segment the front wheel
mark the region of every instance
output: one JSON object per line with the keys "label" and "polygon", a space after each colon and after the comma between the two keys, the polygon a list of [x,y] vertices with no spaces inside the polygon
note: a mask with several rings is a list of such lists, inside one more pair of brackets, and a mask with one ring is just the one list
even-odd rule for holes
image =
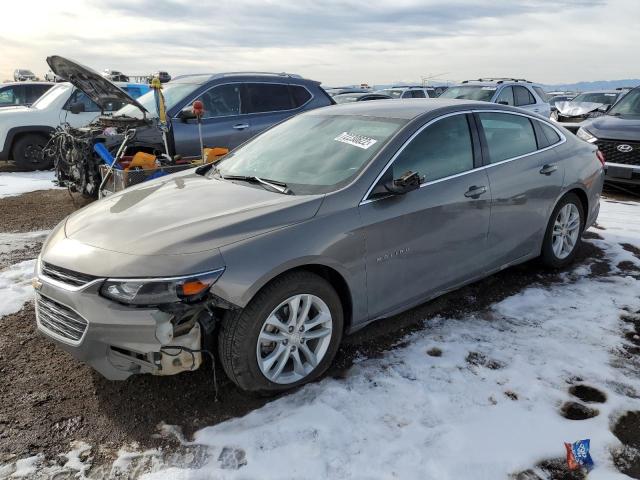
{"label": "front wheel", "polygon": [[42,170],[51,168],[53,165],[52,159],[47,156],[44,151],[48,140],[44,135],[34,134],[26,134],[16,140],[12,150],[15,163],[19,168],[27,170]]}
{"label": "front wheel", "polygon": [[339,347],[343,329],[343,312],[340,299],[330,283],[316,274],[301,271],[283,275],[264,287],[251,301],[239,315],[231,315],[223,321],[219,336],[219,351],[222,365],[229,378],[242,389],[260,393],[275,393],[296,387],[318,378],[328,369]]}
{"label": "front wheel", "polygon": [[581,236],[585,223],[585,216],[583,206],[578,196],[573,193],[569,193],[562,198],[555,207],[548,224],[543,244],[541,257],[544,265],[554,268],[560,268],[566,266],[574,260],[577,251],[581,240]]}

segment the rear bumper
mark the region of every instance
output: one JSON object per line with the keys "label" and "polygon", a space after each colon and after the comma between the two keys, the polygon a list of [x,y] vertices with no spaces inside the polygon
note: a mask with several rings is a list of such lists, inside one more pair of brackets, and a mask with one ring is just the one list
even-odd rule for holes
{"label": "rear bumper", "polygon": [[631,165],[608,162],[605,163],[605,181],[616,183],[621,183],[633,185],[640,185],[640,165]]}

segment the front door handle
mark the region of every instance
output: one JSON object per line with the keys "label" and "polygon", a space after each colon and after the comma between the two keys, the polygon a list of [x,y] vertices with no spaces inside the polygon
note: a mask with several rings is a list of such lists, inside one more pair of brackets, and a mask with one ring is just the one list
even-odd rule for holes
{"label": "front door handle", "polygon": [[234,125],[232,128],[239,130],[243,130],[249,127],[249,124],[244,123],[241,123]]}
{"label": "front door handle", "polygon": [[487,188],[484,186],[471,186],[467,192],[464,193],[465,197],[475,199],[479,198],[479,197],[487,192]]}
{"label": "front door handle", "polygon": [[541,174],[548,175],[546,176],[550,175],[558,169],[558,166],[555,164],[548,164],[543,166],[539,172]]}

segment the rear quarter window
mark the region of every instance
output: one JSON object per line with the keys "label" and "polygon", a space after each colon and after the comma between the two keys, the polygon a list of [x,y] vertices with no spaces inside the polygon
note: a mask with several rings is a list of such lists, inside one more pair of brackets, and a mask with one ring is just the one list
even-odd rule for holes
{"label": "rear quarter window", "polygon": [[554,145],[560,142],[561,138],[554,128],[547,124],[542,122],[537,122],[546,138],[550,146]]}
{"label": "rear quarter window", "polygon": [[297,85],[290,85],[290,89],[294,104],[294,108],[300,107],[307,103],[312,97],[311,93],[305,88],[301,86]]}

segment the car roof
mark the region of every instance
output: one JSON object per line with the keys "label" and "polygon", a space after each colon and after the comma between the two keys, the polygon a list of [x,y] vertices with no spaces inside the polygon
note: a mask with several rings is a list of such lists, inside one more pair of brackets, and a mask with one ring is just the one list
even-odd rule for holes
{"label": "car roof", "polygon": [[283,72],[279,73],[271,72],[254,72],[248,71],[246,72],[233,72],[211,73],[180,75],[172,79],[171,83],[198,83],[203,84],[213,80],[226,79],[258,80],[273,79],[293,79],[320,84],[321,83],[310,79],[306,79],[297,74],[287,73]]}
{"label": "car roof", "polygon": [[5,86],[24,85],[49,85],[54,86],[55,84],[51,82],[41,81],[25,81],[21,82],[10,82],[0,83],[0,88],[7,87]]}
{"label": "car roof", "polygon": [[592,90],[580,92],[578,95],[584,94],[597,93],[603,93],[620,94],[624,92],[624,90],[608,89],[603,89],[601,90]]}
{"label": "car roof", "polygon": [[504,106],[485,102],[464,100],[434,98],[436,99],[407,99],[399,100],[391,99],[380,100],[373,102],[356,102],[339,104],[310,111],[309,114],[340,115],[372,116],[386,118],[393,118],[411,120],[435,110],[449,108],[453,111],[462,110],[466,108],[483,109],[503,109],[509,111],[518,111],[515,109],[504,108]]}
{"label": "car roof", "polygon": [[467,86],[488,86],[497,87],[503,85],[520,85],[541,86],[540,84],[526,80],[522,79],[481,79],[477,80],[466,80],[458,84],[454,85],[454,87]]}

